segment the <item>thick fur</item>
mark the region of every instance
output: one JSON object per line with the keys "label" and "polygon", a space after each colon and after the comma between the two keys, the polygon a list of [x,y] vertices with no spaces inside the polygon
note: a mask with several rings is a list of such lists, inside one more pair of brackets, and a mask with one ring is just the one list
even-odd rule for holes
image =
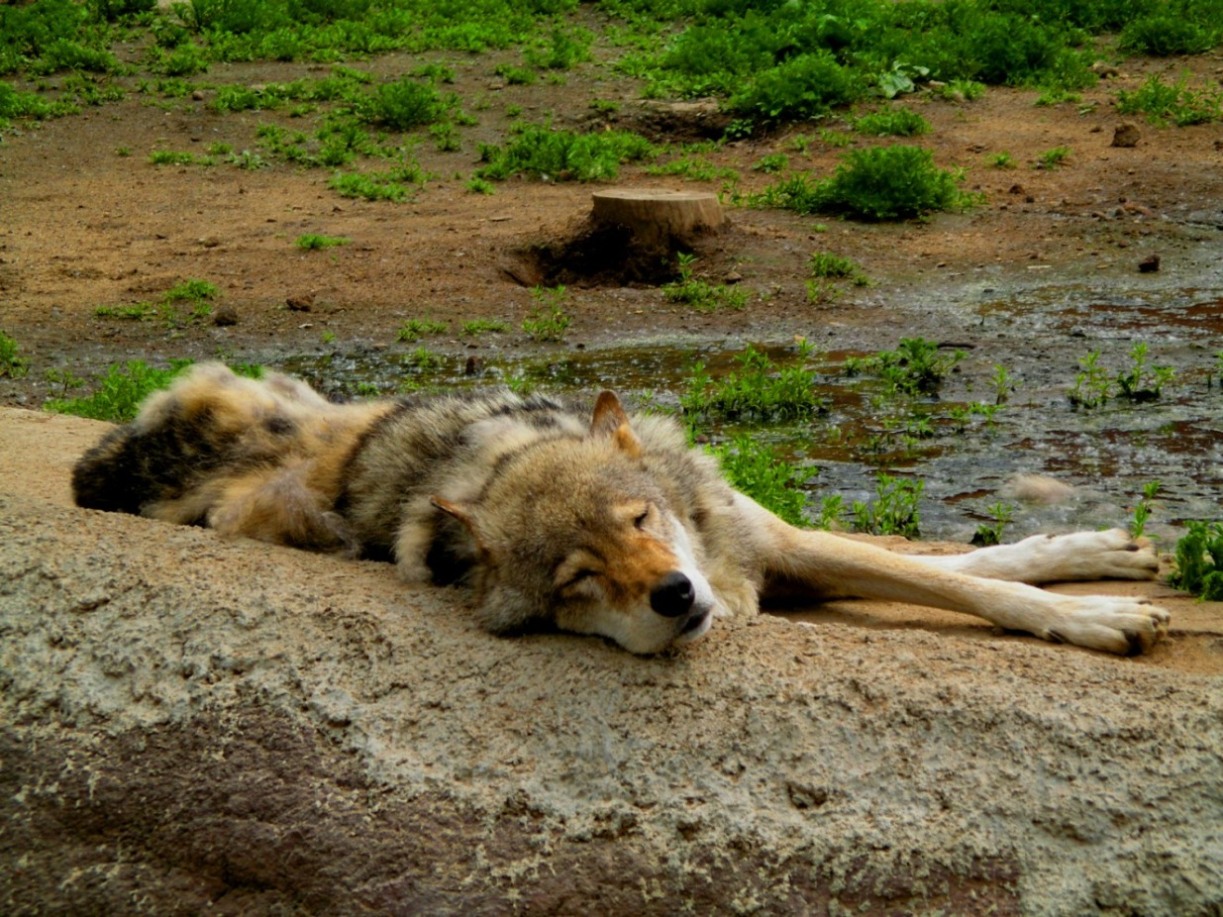
{"label": "thick fur", "polygon": [[1057,580],[1152,577],[1157,567],[1154,551],[1117,531],[1045,537],[945,558],[912,558],[828,533],[793,528],[726,484],[711,458],[687,446],[680,428],[667,417],[629,416],[609,391],[585,414],[552,399],[501,394],[332,405],[300,381],[274,373],[259,381],[238,377],[220,364],[203,364],[145,403],[136,420],[111,432],[75,466],[72,485],[79,506],[146,516],[302,548],[392,559],[407,580],[473,584],[479,621],[496,634],[546,627],[605,636],[636,653],[651,653],[704,636],[717,614],[755,614],[761,601],[776,596],[882,598],[967,612],[1014,630],[1112,652],[1141,653],[1167,632],[1167,612],[1131,598],[1060,596],[1024,584]]}

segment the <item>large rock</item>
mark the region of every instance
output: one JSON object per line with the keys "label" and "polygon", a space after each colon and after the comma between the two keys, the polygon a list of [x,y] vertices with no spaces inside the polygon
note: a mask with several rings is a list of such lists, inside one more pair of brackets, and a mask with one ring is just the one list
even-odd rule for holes
{"label": "large rock", "polygon": [[385,564],[348,562],[67,505],[67,468],[101,425],[17,411],[0,411],[0,910],[4,913],[657,913],[1115,913],[1214,914],[1223,906],[1223,702],[1218,607],[1183,605],[1194,623],[1148,660],[1124,660],[1016,638],[978,639],[982,631],[937,621],[920,628],[797,625],[776,617],[719,625],[707,640],[669,657],[640,659],[594,640],[555,635],[502,640],[477,630],[456,591],[405,589]]}

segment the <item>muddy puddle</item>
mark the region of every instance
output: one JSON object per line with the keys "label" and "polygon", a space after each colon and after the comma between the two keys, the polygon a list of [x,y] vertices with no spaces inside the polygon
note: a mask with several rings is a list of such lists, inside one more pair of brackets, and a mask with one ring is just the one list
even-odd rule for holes
{"label": "muddy puddle", "polygon": [[[827,494],[840,494],[845,506],[874,500],[879,472],[923,481],[920,537],[967,542],[1004,505],[1011,518],[1002,536],[1008,540],[1036,532],[1127,525],[1146,484],[1160,483],[1147,533],[1171,543],[1184,520],[1223,518],[1223,355],[1223,297],[1191,291],[1105,298],[1087,291],[1046,290],[978,304],[979,325],[968,344],[945,343],[940,354],[961,348],[964,354],[934,396],[899,397],[869,372],[847,375],[846,364],[872,355],[868,352],[817,352],[804,357],[793,343],[755,345],[780,366],[805,363],[826,409],[800,422],[757,424],[701,423],[703,433],[714,444],[742,431],[774,446],[783,459],[817,472],[808,483],[813,513]],[[523,361],[501,356],[492,342],[460,356],[437,353],[426,343],[368,352],[315,354],[268,361],[334,395],[390,394],[407,389],[464,388],[504,384],[565,395],[615,388],[633,407],[677,412],[697,361],[716,379],[736,370],[746,344],[640,344],[624,348],[563,349],[548,357]],[[1116,376],[1134,371],[1134,344],[1145,344],[1148,382],[1157,366],[1174,373],[1160,384],[1159,397],[1131,400],[1117,396]],[[1047,506],[1012,488],[1020,475],[1046,475],[1074,488],[1063,501]],[[1071,398],[1090,353],[1096,352],[1096,387],[1111,393],[1095,406],[1076,405]],[[1000,365],[1009,381],[999,382]]]}

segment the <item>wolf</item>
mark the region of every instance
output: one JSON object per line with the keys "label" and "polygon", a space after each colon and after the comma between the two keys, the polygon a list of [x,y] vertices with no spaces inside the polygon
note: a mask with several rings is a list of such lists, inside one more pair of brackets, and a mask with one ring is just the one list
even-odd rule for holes
{"label": "wolf", "polygon": [[1157,572],[1156,553],[1121,530],[1042,536],[944,558],[902,555],[847,536],[793,527],[726,483],[712,457],[689,446],[680,425],[670,417],[627,413],[615,393],[604,391],[587,411],[553,398],[502,393],[419,397],[341,404],[330,402],[298,379],[272,372],[260,380],[240,377],[218,362],[196,365],[166,390],[148,397],[133,422],[111,429],[73,468],[75,503],[84,508],[130,513],[282,545],[393,561],[406,581],[471,585],[477,621],[495,634],[551,629],[606,637],[635,654],[654,654],[704,637],[718,615],[751,615],[770,599],[855,597],[902,601],[977,615],[1005,629],[1117,654],[1141,654],[1167,633],[1167,611],[1132,597],[1055,595],[1033,585],[1051,581],[1152,578]]}

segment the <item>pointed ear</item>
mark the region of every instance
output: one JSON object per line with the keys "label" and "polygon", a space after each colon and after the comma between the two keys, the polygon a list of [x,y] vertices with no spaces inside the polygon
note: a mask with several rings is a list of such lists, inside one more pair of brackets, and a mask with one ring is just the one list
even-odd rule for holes
{"label": "pointed ear", "polygon": [[598,397],[595,407],[591,427],[591,436],[611,436],[618,448],[633,457],[637,457],[641,454],[642,448],[640,441],[632,430],[628,417],[615,393],[610,391],[603,391]]}
{"label": "pointed ear", "polygon": [[433,506],[455,519],[465,527],[480,547],[483,544],[470,507],[436,496],[431,496],[430,501]]}

